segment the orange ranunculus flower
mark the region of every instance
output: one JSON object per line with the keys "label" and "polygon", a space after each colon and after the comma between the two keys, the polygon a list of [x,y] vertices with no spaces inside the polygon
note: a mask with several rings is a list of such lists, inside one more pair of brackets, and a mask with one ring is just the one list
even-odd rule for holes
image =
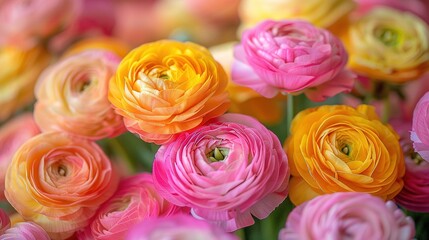
{"label": "orange ranunculus flower", "polygon": [[395,83],[401,83],[412,80],[416,80],[429,70],[429,27],[425,22],[415,15],[386,7],[377,7],[364,15],[351,24],[347,32],[342,39],[349,54],[349,60],[348,65],[350,69],[361,75],[378,80],[383,80]]}
{"label": "orange ranunculus flower", "polygon": [[67,239],[77,230],[87,225],[99,206],[114,194],[118,184],[118,176],[113,170],[110,161],[99,146],[94,142],[57,132],[50,132],[41,134],[30,139],[17,150],[10,164],[6,174],[6,181],[5,196],[10,203],[25,220],[35,222],[44,228],[53,239]]}
{"label": "orange ranunculus flower", "polygon": [[266,98],[250,88],[236,84],[232,81],[230,76],[232,63],[234,59],[233,52],[233,48],[236,42],[229,42],[223,44],[214,46],[209,49],[213,56],[225,69],[228,75],[229,82],[227,87],[231,102],[229,112],[240,113],[252,116],[256,118],[260,121],[266,124],[275,124],[280,122],[283,116],[283,106],[286,100],[285,96],[280,94],[273,98]]}
{"label": "orange ranunculus flower", "polygon": [[185,43],[169,40],[163,40],[151,43],[144,44],[130,52],[122,61],[119,66],[115,78],[110,82],[109,93],[109,99],[116,108],[117,112],[123,116],[125,124],[129,131],[136,133],[145,141],[162,144],[173,140],[176,134],[192,129],[203,124],[208,120],[221,115],[228,109],[229,103],[226,87],[228,83],[227,75],[219,63],[215,61],[208,50],[193,43]]}
{"label": "orange ranunculus flower", "polygon": [[4,120],[13,114],[14,112],[28,104],[34,99],[34,87],[39,75],[45,67],[49,64],[50,56],[46,49],[40,46],[27,50],[21,50],[17,48],[9,46],[1,46],[0,51],[0,121]]}
{"label": "orange ranunculus flower", "polygon": [[103,50],[112,52],[116,54],[122,58],[130,51],[130,47],[124,42],[119,39],[111,37],[106,37],[96,37],[84,39],[74,44],[70,47],[67,50],[63,55],[63,57],[67,57],[71,55],[79,53],[83,51],[94,50]]}
{"label": "orange ranunculus flower", "polygon": [[290,185],[290,197],[292,202],[297,205],[318,195],[337,192],[363,192],[372,194],[386,200],[392,199],[399,193],[403,186],[403,177],[405,173],[405,165],[398,134],[388,125],[383,124],[378,118],[373,107],[366,105],[360,105],[356,109],[345,105],[337,105],[335,106],[324,106],[307,109],[299,113],[293,120],[291,126],[291,133],[284,146],[291,164],[291,171],[292,177]]}

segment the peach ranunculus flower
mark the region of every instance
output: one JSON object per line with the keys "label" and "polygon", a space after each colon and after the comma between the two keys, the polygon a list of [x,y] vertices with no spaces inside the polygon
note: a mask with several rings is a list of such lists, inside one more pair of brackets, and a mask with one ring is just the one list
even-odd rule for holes
{"label": "peach ranunculus flower", "polygon": [[349,68],[359,74],[372,79],[381,80],[396,83],[402,83],[411,80],[417,79],[429,70],[429,28],[427,24],[415,15],[386,7],[378,7],[373,9],[363,16],[352,23],[343,38],[344,43],[349,54],[349,60],[348,64]]}
{"label": "peach ranunculus flower", "polygon": [[203,124],[212,118],[222,115],[229,108],[229,101],[226,89],[228,78],[222,66],[213,58],[208,50],[194,43],[183,43],[171,40],[160,40],[160,41],[144,44],[130,52],[122,61],[118,68],[115,79],[110,82],[109,93],[109,99],[115,107],[118,113],[124,116],[124,122],[129,131],[136,133],[145,141],[163,144],[173,140],[176,134],[193,129]]}
{"label": "peach ranunculus flower", "polygon": [[242,29],[248,28],[253,26],[264,20],[270,19],[274,20],[299,19],[307,21],[319,27],[326,28],[330,27],[337,23],[346,19],[345,17],[353,10],[356,4],[353,0],[267,0],[242,0],[239,10],[239,13],[242,24]]}
{"label": "peach ranunculus flower", "polygon": [[2,66],[0,70],[0,121],[7,119],[9,117],[15,112],[26,105],[31,103],[34,98],[34,87],[40,74],[49,63],[51,58],[47,50],[40,46],[25,51],[11,46],[0,46],[0,66]]}
{"label": "peach ranunculus flower", "polygon": [[35,222],[46,230],[52,239],[67,239],[76,231],[88,225],[90,220],[94,215],[99,206],[113,195],[116,190],[119,181],[118,176],[112,168],[110,161],[99,146],[94,142],[63,133],[55,132],[41,134],[29,140],[18,149],[6,173],[6,185],[5,194],[8,201],[25,220]]}
{"label": "peach ranunculus flower", "polygon": [[286,98],[282,95],[278,95],[274,98],[266,98],[250,88],[239,85],[232,82],[230,74],[232,65],[234,58],[233,53],[234,45],[238,42],[230,42],[214,46],[209,49],[215,59],[224,67],[229,79],[228,90],[231,103],[230,107],[228,110],[229,112],[245,114],[256,118],[260,121],[266,124],[275,124],[280,122],[283,116],[283,109]]}
{"label": "peach ranunculus flower", "polygon": [[87,138],[93,140],[97,140],[109,137],[114,137],[122,133],[126,130],[123,124],[122,116],[116,114],[113,107],[108,99],[108,91],[109,81],[113,78],[120,59],[117,55],[106,51],[89,50],[63,59],[45,70],[40,77],[35,89],[36,97],[37,101],[35,105],[34,113],[35,119],[42,131],[61,131]]}
{"label": "peach ranunculus flower", "polygon": [[43,39],[48,37],[68,25],[76,15],[80,8],[81,0],[51,0],[47,1],[43,0],[0,0],[0,22],[2,23],[0,26],[0,44],[10,44],[24,49],[31,48],[40,43]]}
{"label": "peach ranunculus flower", "polygon": [[77,42],[68,48],[66,52],[64,53],[62,57],[67,57],[79,53],[83,51],[94,50],[103,50],[112,52],[116,54],[122,58],[130,51],[130,47],[124,42],[117,38],[103,36],[101,37],[95,37],[87,38]]}
{"label": "peach ranunculus flower", "polygon": [[46,231],[40,226],[37,224],[33,222],[21,222],[10,228],[2,235],[0,236],[0,240],[50,240],[50,238]]}
{"label": "peach ranunculus flower", "polygon": [[27,114],[23,114],[13,119],[1,126],[0,131],[0,200],[5,200],[4,194],[5,184],[5,179],[6,171],[11,161],[13,156],[18,148],[26,141],[36,135],[40,133],[40,131],[33,118],[32,114],[28,113]]}
{"label": "peach ranunculus flower", "polygon": [[402,190],[405,171],[404,156],[399,141],[399,136],[390,126],[382,123],[377,116],[373,107],[366,105],[359,105],[356,109],[345,105],[336,105],[332,106],[324,106],[307,109],[299,113],[293,120],[291,126],[291,133],[284,146],[291,164],[290,200],[297,205],[318,195],[337,192],[363,192],[372,194],[386,200],[392,199]]}

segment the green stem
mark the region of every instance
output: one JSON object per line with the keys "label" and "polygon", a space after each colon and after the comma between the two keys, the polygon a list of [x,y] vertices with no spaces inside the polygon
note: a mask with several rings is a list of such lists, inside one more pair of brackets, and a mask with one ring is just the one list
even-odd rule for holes
{"label": "green stem", "polygon": [[130,156],[127,151],[117,138],[111,138],[113,139],[108,139],[108,143],[111,148],[113,149],[114,153],[120,157],[120,161],[124,161],[128,169],[133,173],[137,172],[136,171],[136,168]]}
{"label": "green stem", "polygon": [[287,98],[287,107],[286,126],[287,130],[286,137],[288,137],[290,133],[291,122],[292,122],[295,113],[294,112],[294,96],[290,94],[289,94]]}
{"label": "green stem", "polygon": [[277,239],[277,233],[275,233],[275,226],[276,222],[274,222],[274,216],[269,216],[268,218],[261,220],[260,225],[261,223],[262,236],[266,239]]}

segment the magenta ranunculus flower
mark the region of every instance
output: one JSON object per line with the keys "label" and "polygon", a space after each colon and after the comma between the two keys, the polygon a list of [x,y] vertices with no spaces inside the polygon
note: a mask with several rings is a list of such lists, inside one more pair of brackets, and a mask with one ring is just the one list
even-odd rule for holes
{"label": "magenta ranunculus flower", "polygon": [[154,186],[152,175],[147,173],[142,173],[126,178],[120,182],[117,192],[106,202],[100,207],[91,223],[83,232],[78,235],[78,239],[113,240],[124,239],[129,229],[136,224],[141,221],[151,217],[168,216],[174,214],[186,212],[189,213],[189,209],[176,206],[170,203],[160,196]]}
{"label": "magenta ranunculus flower", "polygon": [[393,128],[397,131],[400,136],[400,143],[404,153],[404,157],[406,165],[406,171],[403,179],[404,183],[403,189],[401,191],[394,199],[396,203],[409,210],[417,212],[429,212],[429,162],[423,160],[419,154],[414,151],[410,137],[411,122],[398,119],[389,121]]}
{"label": "magenta ranunculus flower", "polygon": [[429,92],[427,92],[419,101],[416,106],[413,113],[412,128],[411,135],[411,139],[413,142],[414,149],[424,160],[429,161]]}
{"label": "magenta ranunculus flower", "polygon": [[304,239],[308,240],[315,239],[329,239],[333,240],[348,239],[357,239],[361,240],[370,239],[382,239],[399,240],[412,239],[415,233],[413,220],[409,217],[406,217],[400,209],[391,201],[385,202],[379,198],[366,193],[350,192],[339,192],[319,196],[293,209],[289,215],[285,227],[279,232],[279,240],[285,240]]}
{"label": "magenta ranunculus flower", "polygon": [[232,67],[232,79],[235,83],[249,87],[266,97],[274,97],[278,92],[287,93],[297,93],[304,92],[312,101],[322,101],[341,92],[350,91],[354,83],[354,74],[344,69],[348,59],[348,55],[341,41],[328,31],[316,27],[309,23],[302,21],[287,20],[279,21],[265,20],[255,27],[244,32],[240,44],[235,47],[235,60]]}
{"label": "magenta ranunculus flower", "polygon": [[0,236],[9,228],[11,224],[10,221],[8,214],[1,208],[0,209]]}
{"label": "magenta ranunculus flower", "polygon": [[254,118],[239,114],[225,114],[192,131],[181,133],[176,140],[161,147],[156,154],[153,167],[153,173],[155,185],[166,199],[177,205],[190,207],[193,215],[222,226],[226,231],[232,231],[254,224],[253,215],[260,219],[266,218],[286,197],[288,193],[289,168],[287,158],[277,137]]}
{"label": "magenta ranunculus flower", "polygon": [[8,229],[4,234],[0,236],[0,240],[49,240],[51,239],[44,229],[35,223],[31,222],[19,222],[21,223],[17,223],[14,227]]}
{"label": "magenta ranunculus flower", "polygon": [[189,215],[178,214],[176,215],[172,215],[167,217],[155,218],[143,221],[133,227],[128,234],[126,240],[156,240],[163,239],[186,240],[239,240],[239,238],[232,234],[222,231],[218,226],[212,225],[205,221],[197,219]]}

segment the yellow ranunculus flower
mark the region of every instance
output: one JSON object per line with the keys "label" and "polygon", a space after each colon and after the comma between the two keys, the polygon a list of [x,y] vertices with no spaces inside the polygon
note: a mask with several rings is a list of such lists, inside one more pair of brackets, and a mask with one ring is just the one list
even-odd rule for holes
{"label": "yellow ranunculus flower", "polygon": [[37,47],[27,50],[23,50],[9,46],[4,46],[0,48],[0,121],[4,120],[10,116],[20,108],[30,103],[34,98],[34,87],[41,71],[50,63],[50,54],[42,47]]}
{"label": "yellow ranunculus flower", "polygon": [[348,64],[351,69],[360,74],[374,79],[383,80],[398,83],[417,79],[429,69],[429,29],[428,25],[415,15],[385,7],[377,7],[351,24],[347,34],[344,36],[343,40],[349,53],[349,60]]}
{"label": "yellow ranunculus flower", "polygon": [[360,105],[356,109],[345,105],[337,105],[335,106],[324,106],[307,109],[299,113],[293,120],[291,126],[291,134],[285,143],[285,147],[291,166],[292,179],[290,185],[290,197],[292,202],[297,205],[318,195],[337,192],[360,192],[369,193],[385,200],[392,199],[399,193],[403,186],[402,178],[405,173],[405,166],[403,154],[399,142],[399,137],[390,126],[383,124],[378,118],[373,107],[368,105]]}
{"label": "yellow ranunculus flower", "polygon": [[347,19],[342,18],[353,10],[356,4],[353,0],[243,0],[240,6],[239,13],[242,23],[241,29],[253,26],[264,20],[270,19],[274,20],[293,19],[300,19],[305,20],[319,27],[327,28]]}
{"label": "yellow ranunculus flower", "polygon": [[109,99],[120,115],[124,116],[124,122],[129,131],[136,133],[145,141],[160,144],[166,143],[174,139],[175,134],[195,128],[203,124],[210,119],[221,115],[229,108],[229,101],[226,89],[228,78],[222,66],[216,62],[208,50],[203,47],[193,43],[185,43],[169,40],[160,40],[160,41],[144,44],[130,52],[122,61],[117,69],[116,78],[110,82],[109,93]]}

